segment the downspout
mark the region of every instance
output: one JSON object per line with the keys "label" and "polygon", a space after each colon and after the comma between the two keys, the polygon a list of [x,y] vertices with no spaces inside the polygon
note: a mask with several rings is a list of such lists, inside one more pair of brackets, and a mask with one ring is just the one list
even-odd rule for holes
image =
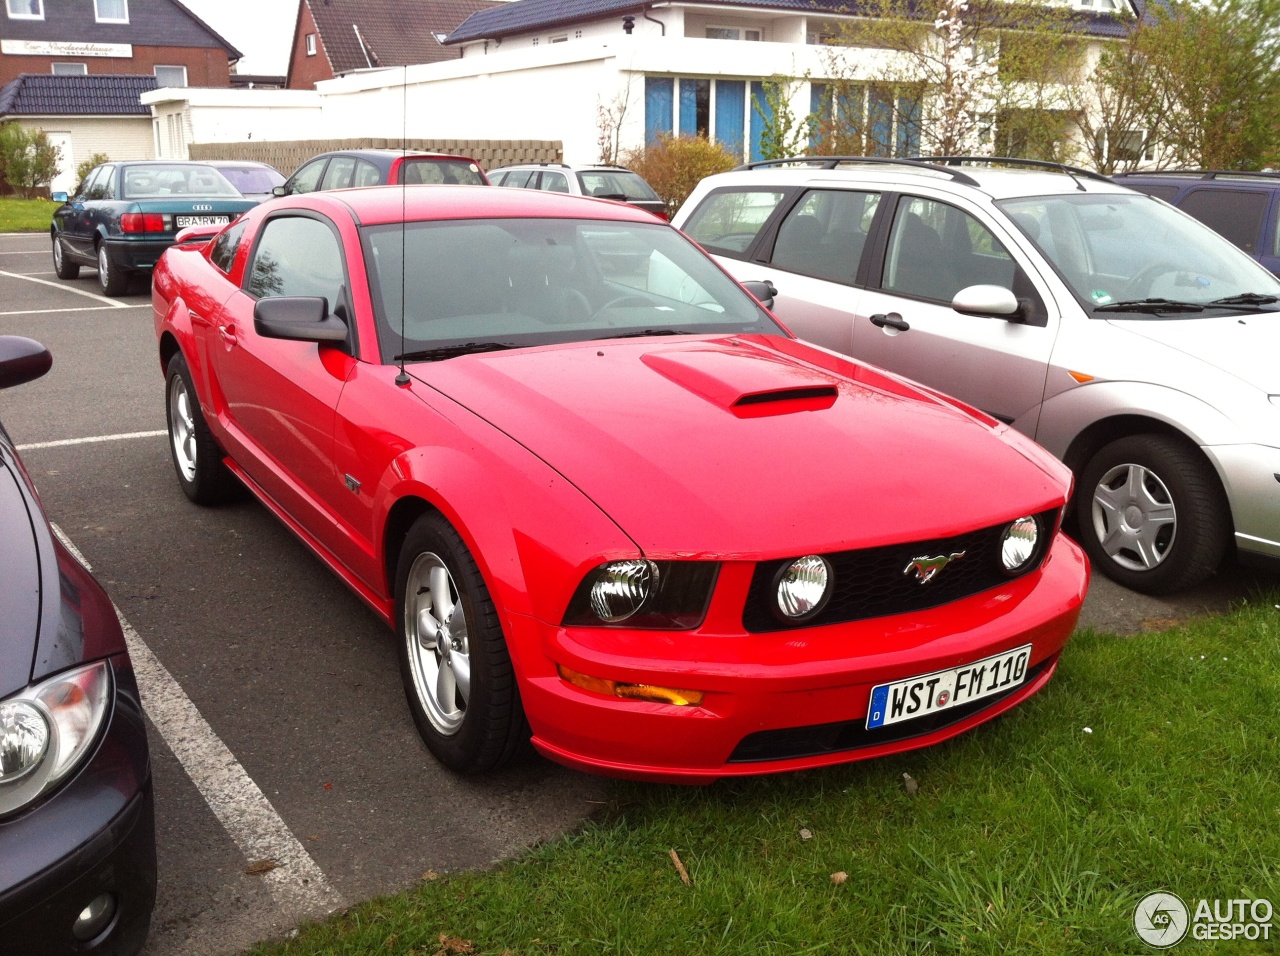
{"label": "downspout", "polygon": [[650,16],[648,12],[651,7],[643,6],[640,8],[644,19],[659,25],[661,29],[661,36],[665,38],[665,23],[662,21]]}

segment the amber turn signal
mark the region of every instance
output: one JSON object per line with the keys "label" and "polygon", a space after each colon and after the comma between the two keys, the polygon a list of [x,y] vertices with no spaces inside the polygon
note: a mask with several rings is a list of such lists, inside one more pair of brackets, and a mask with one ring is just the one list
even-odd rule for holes
{"label": "amber turn signal", "polygon": [[558,664],[557,669],[560,677],[567,682],[582,689],[609,696],[615,696],[620,698],[665,703],[680,706],[695,706],[701,704],[704,692],[669,688],[652,685],[627,683],[582,674]]}

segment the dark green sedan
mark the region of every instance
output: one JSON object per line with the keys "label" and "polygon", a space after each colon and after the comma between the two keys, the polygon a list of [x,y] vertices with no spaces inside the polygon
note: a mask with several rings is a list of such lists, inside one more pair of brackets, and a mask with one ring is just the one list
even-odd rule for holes
{"label": "dark green sedan", "polygon": [[257,203],[244,198],[214,167],[197,162],[140,161],[105,163],[91,170],[71,197],[54,212],[51,228],[53,262],[59,279],[77,279],[82,264],[97,268],[100,288],[106,295],[117,296],[126,292],[132,275],[149,274],[163,251],[173,244],[178,233],[186,227],[226,224]]}

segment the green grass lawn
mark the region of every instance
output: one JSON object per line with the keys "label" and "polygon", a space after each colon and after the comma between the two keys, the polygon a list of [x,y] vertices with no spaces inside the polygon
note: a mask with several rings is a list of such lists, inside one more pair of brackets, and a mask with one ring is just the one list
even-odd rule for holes
{"label": "green grass lawn", "polygon": [[[456,873],[425,880],[411,892],[353,907],[283,943],[257,947],[256,956],[381,953],[420,956],[458,952],[529,954],[883,954],[1129,954],[1158,952],[1139,941],[1131,927],[1135,905],[1150,891],[1169,890],[1187,901],[1268,898],[1277,905],[1271,942],[1200,942],[1189,936],[1173,952],[1248,954],[1280,951],[1280,609],[1280,595],[1270,594],[1227,616],[1130,639],[1086,632],[1073,639],[1049,688],[1005,717],[933,750],[820,771],[689,788],[617,783],[607,807],[580,831],[488,872]],[[693,883],[684,886],[668,853],[675,849]],[[903,773],[918,781],[918,793],[905,792]]]}
{"label": "green grass lawn", "polygon": [[47,232],[50,226],[53,212],[60,204],[46,199],[34,199],[28,200],[12,197],[0,197],[0,232]]}

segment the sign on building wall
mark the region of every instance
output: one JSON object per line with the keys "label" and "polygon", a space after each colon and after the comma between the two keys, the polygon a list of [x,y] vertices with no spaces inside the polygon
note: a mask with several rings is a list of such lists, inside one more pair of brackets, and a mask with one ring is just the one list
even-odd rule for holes
{"label": "sign on building wall", "polygon": [[132,44],[112,44],[60,41],[29,41],[6,39],[0,41],[0,53],[11,55],[132,58]]}

